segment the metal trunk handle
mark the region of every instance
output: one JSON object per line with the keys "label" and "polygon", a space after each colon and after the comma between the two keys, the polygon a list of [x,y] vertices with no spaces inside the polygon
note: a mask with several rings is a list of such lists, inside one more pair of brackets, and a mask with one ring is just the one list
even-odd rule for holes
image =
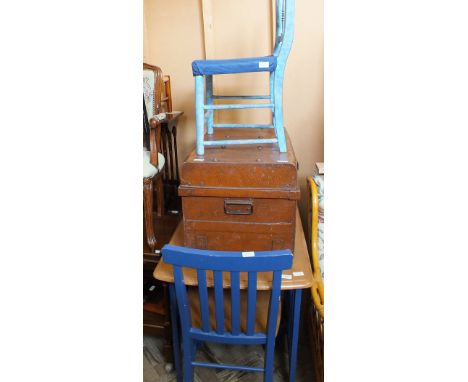
{"label": "metal trunk handle", "polygon": [[225,199],[224,204],[224,210],[225,214],[230,215],[251,215],[253,212],[253,199]]}

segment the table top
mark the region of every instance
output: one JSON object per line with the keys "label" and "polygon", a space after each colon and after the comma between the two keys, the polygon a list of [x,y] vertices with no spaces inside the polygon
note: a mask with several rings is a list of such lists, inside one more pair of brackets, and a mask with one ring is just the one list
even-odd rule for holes
{"label": "table top", "polygon": [[[313,283],[313,277],[310,260],[299,213],[296,208],[296,221],[295,244],[292,269],[283,271],[281,288],[282,290],[299,289],[303,289],[311,287]],[[161,258],[153,274],[156,279],[166,282],[174,283],[174,281],[172,265],[167,265]],[[272,272],[259,272],[257,279],[257,290],[266,290],[271,289],[272,276]],[[184,245],[183,228],[183,221],[181,221],[175,231],[169,244],[182,246]],[[185,268],[183,269],[185,285],[193,286],[198,285],[196,270]],[[247,289],[247,274],[243,271],[240,275],[240,289]],[[223,275],[223,288],[230,288],[230,278],[227,271]],[[211,287],[214,285],[212,272],[206,271],[207,285]]]}

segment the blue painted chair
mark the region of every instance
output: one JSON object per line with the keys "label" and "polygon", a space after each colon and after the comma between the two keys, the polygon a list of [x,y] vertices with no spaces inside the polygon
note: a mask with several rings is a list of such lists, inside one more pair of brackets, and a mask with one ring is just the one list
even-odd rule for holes
{"label": "blue painted chair", "polygon": [[[245,253],[201,250],[170,245],[165,245],[162,249],[164,263],[173,264],[174,284],[170,286],[172,299],[176,299],[180,320],[183,358],[184,382],[193,381],[193,367],[205,367],[260,372],[264,372],[264,381],[272,381],[274,359],[275,339],[279,323],[281,278],[282,270],[291,268],[293,258],[290,250],[255,252],[253,256],[245,257]],[[263,368],[221,364],[195,361],[196,345],[201,341],[229,344],[265,345],[265,362]],[[272,272],[272,289],[267,291],[257,291],[257,272]],[[196,269],[199,288],[185,287],[182,267]],[[240,272],[248,272],[247,289],[240,290]],[[230,289],[223,290],[223,272],[230,272]],[[176,330],[174,337],[174,346],[177,359],[179,335]],[[214,283],[214,288],[207,287]],[[179,373],[178,382],[182,378]],[[178,325],[173,321],[173,327]],[[178,363],[176,358],[176,368]]]}
{"label": "blue painted chair", "polygon": [[[221,146],[235,144],[250,144],[277,143],[281,152],[287,152],[284,129],[282,101],[283,95],[283,83],[285,66],[292,45],[294,32],[294,0],[276,0],[276,28],[274,52],[271,56],[250,58],[215,60],[197,60],[192,62],[192,68],[195,79],[196,146],[197,155],[204,155],[204,146]],[[239,96],[222,96],[213,94],[213,75],[246,73],[249,72],[270,72],[270,90],[269,95]],[[244,108],[268,108],[272,110],[272,118],[273,124],[214,124],[213,119],[214,110],[237,109]],[[276,138],[229,140],[204,140],[206,122],[208,136],[213,134],[213,128],[274,128]],[[269,103],[245,104],[213,104],[216,99],[226,100],[239,99],[248,99],[252,100],[265,99]]]}

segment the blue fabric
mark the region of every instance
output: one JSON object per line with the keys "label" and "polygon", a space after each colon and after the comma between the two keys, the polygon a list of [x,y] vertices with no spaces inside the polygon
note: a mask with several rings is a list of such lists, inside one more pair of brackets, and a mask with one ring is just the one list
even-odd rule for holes
{"label": "blue fabric", "polygon": [[196,60],[192,62],[193,76],[205,75],[230,74],[252,72],[259,72],[266,71],[271,72],[275,70],[277,64],[277,60],[276,56],[267,56],[263,57],[259,57],[235,59],[213,60]]}

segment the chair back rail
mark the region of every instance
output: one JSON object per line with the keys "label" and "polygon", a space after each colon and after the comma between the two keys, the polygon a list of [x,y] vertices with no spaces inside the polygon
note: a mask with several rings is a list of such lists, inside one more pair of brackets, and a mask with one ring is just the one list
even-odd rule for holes
{"label": "chair back rail", "polygon": [[275,45],[273,55],[277,56],[279,60],[281,60],[283,64],[285,63],[290,51],[294,37],[294,28],[295,6],[295,0],[276,0],[276,24]]}
{"label": "chair back rail", "polygon": [[285,19],[283,11],[284,9],[284,0],[276,0],[275,3],[275,11],[276,31],[275,36],[274,55],[277,55],[283,36],[284,30],[284,23]]}

